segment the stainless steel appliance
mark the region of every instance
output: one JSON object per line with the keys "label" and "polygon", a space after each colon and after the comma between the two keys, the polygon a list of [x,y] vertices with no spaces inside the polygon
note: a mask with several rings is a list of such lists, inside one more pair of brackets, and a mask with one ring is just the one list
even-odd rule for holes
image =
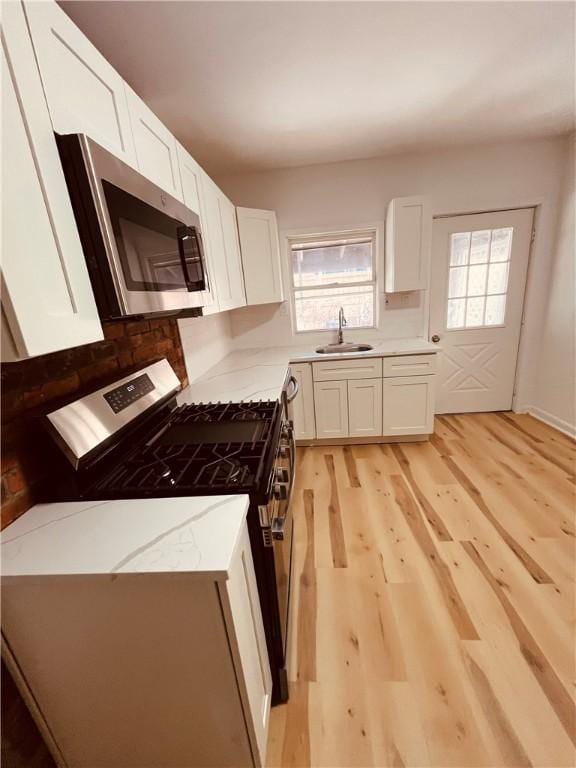
{"label": "stainless steel appliance", "polygon": [[[287,405],[297,392],[294,378],[288,377],[283,395],[279,401],[177,405],[175,396],[181,386],[167,360],[162,360],[46,415],[46,424],[62,450],[54,453],[50,485],[45,495],[48,500],[135,498],[243,493],[249,495],[250,503],[247,519],[264,623],[273,682],[273,704],[288,698],[286,665],[293,531],[291,501],[295,468],[295,445],[292,425],[287,416]],[[223,512],[222,526],[227,523]]]}
{"label": "stainless steel appliance", "polygon": [[56,137],[79,232],[100,314],[103,319],[176,312],[187,315],[201,314],[202,293],[207,287],[199,216],[83,134]]}

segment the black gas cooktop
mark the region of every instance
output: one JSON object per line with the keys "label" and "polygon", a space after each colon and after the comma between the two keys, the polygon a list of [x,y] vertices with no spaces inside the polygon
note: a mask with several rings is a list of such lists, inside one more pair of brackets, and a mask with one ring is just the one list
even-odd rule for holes
{"label": "black gas cooktop", "polygon": [[279,406],[277,402],[184,405],[174,410],[161,428],[144,444],[137,447],[110,473],[97,484],[95,491],[98,496],[160,495],[164,492],[184,494],[227,492],[241,493],[262,490],[262,484],[267,482],[272,456],[273,439],[279,425]]}

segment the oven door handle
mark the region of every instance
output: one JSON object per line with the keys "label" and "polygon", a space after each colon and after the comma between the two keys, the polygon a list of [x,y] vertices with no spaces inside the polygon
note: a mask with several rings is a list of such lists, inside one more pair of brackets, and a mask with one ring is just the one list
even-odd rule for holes
{"label": "oven door handle", "polygon": [[290,375],[289,384],[293,384],[293,390],[291,394],[286,393],[286,402],[291,403],[296,397],[299,391],[299,383],[297,379],[292,375]]}
{"label": "oven door handle", "polygon": [[[206,273],[201,254],[201,247],[198,238],[198,234],[194,228],[186,226],[182,226],[177,229],[178,250],[182,269],[186,286],[189,292],[193,292],[206,289]],[[186,256],[184,243],[188,239],[195,239],[199,247],[199,251],[198,255],[192,257]],[[188,262],[193,262],[199,265],[201,277],[195,281],[191,279],[188,270]]]}

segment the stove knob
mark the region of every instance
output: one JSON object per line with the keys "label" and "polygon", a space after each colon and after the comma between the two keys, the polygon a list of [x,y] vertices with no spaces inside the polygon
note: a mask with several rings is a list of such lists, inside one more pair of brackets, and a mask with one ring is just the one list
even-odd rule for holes
{"label": "stove knob", "polygon": [[275,483],[273,486],[272,492],[275,499],[280,500],[287,500],[288,496],[287,486],[281,483]]}
{"label": "stove knob", "polygon": [[291,440],[293,435],[293,429],[291,425],[292,424],[287,423],[283,426],[282,431],[282,437],[288,440]]}
{"label": "stove knob", "polygon": [[281,468],[277,468],[275,471],[275,481],[282,483],[289,483],[289,474],[287,469]]}
{"label": "stove knob", "polygon": [[281,445],[278,452],[281,459],[282,458],[288,458],[290,454],[289,450],[287,445]]}

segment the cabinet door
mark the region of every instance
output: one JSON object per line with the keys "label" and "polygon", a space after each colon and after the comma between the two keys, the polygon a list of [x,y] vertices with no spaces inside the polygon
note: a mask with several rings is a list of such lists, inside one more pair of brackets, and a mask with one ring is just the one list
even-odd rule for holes
{"label": "cabinet door", "polygon": [[206,174],[202,179],[205,200],[209,242],[219,308],[220,312],[246,304],[239,250],[234,206]]}
{"label": "cabinet door", "polygon": [[370,437],[382,435],[382,378],[376,379],[354,380],[348,381],[348,398],[349,432],[350,437]]}
{"label": "cabinet door", "polygon": [[247,725],[257,766],[264,766],[266,759],[267,735],[271,702],[272,682],[262,616],[247,527],[245,526],[234,562],[229,571],[229,579],[225,582],[220,582],[219,586],[223,593],[223,604],[229,637]]}
{"label": "cabinet door", "polygon": [[58,134],[85,133],[125,162],[134,166],[136,160],[124,85],[121,77],[55,2],[25,2],[25,9],[28,20],[53,127]]}
{"label": "cabinet door", "polygon": [[219,200],[220,212],[223,230],[224,242],[229,279],[229,297],[226,308],[229,309],[246,305],[246,298],[238,232],[235,206],[226,196],[220,193]]}
{"label": "cabinet door", "polygon": [[434,376],[410,376],[384,379],[383,392],[383,434],[387,436],[395,436],[429,434],[433,432],[434,414]]}
{"label": "cabinet door", "polygon": [[349,434],[347,381],[331,381],[314,383],[314,398],[316,429],[316,435],[318,439],[347,437]]}
{"label": "cabinet door", "polygon": [[202,178],[205,173],[199,165],[181,145],[177,144],[178,163],[182,188],[183,198],[185,205],[199,215],[203,242],[208,285],[208,290],[202,292],[202,307],[203,315],[211,314],[218,311],[217,299],[213,265],[211,243],[208,233],[208,227],[203,189]]}
{"label": "cabinet door", "polygon": [[427,198],[423,197],[394,198],[390,203],[387,211],[386,228],[385,281],[385,291],[390,292],[397,292],[428,289],[432,220],[431,208]]}
{"label": "cabinet door", "polygon": [[295,377],[299,385],[299,392],[289,406],[290,412],[290,416],[294,423],[295,438],[298,440],[307,440],[316,438],[316,431],[314,411],[314,394],[311,365],[310,363],[290,365],[292,375]]}
{"label": "cabinet door", "polygon": [[276,215],[273,211],[245,208],[236,208],[242,261],[246,292],[246,300],[248,305],[262,304],[283,301],[283,295],[281,278],[280,251]]}
{"label": "cabinet door", "polygon": [[100,340],[103,335],[45,100],[30,38],[21,3],[5,3],[2,10],[2,125],[2,186],[5,192],[2,196],[2,308],[7,322],[3,330],[3,359],[40,355]]}
{"label": "cabinet door", "polygon": [[138,167],[139,171],[150,180],[179,200],[183,199],[178,163],[176,142],[175,138],[159,119],[145,103],[133,90],[126,86],[128,99],[128,103]]}

